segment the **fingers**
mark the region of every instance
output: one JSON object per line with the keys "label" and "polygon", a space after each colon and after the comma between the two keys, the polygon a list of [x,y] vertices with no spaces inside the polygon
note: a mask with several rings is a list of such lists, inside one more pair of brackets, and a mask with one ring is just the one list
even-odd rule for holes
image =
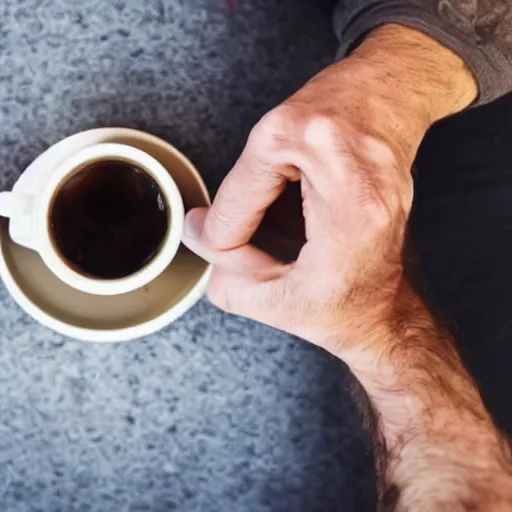
{"label": "fingers", "polygon": [[298,169],[279,160],[279,149],[282,145],[275,122],[261,122],[255,127],[241,156],[221,185],[205,221],[202,237],[205,244],[219,250],[231,249],[245,244],[249,241],[259,225],[267,209],[283,191],[288,181],[298,181],[300,174]]}
{"label": "fingers", "polygon": [[225,312],[249,318],[273,327],[290,330],[291,326],[287,324],[288,316],[284,313],[288,303],[286,289],[287,278],[271,279],[263,282],[250,279],[242,275],[227,271],[216,266],[209,283],[207,294],[210,301]]}
{"label": "fingers", "polygon": [[232,273],[240,274],[255,280],[266,280],[280,276],[285,271],[286,266],[274,260],[271,256],[249,244],[233,249],[222,251],[215,250],[202,242],[202,236],[205,220],[208,214],[208,208],[197,208],[188,212],[185,221],[185,226],[183,238],[183,243],[190,249],[201,257],[215,266],[222,268]]}
{"label": "fingers", "polygon": [[284,299],[286,284],[286,277],[292,266],[280,263],[264,252],[248,244],[237,248],[224,251],[217,251],[203,244],[201,240],[201,234],[207,212],[207,208],[197,208],[187,214],[183,241],[187,247],[214,265],[214,270],[208,286],[208,297],[217,306],[227,312],[247,317],[279,328],[284,317],[282,308],[287,303]]}

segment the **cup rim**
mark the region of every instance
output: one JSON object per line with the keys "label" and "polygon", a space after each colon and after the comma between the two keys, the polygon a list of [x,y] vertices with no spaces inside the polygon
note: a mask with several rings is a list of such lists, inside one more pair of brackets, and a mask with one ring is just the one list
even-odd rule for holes
{"label": "cup rim", "polygon": [[[67,321],[41,305],[35,299],[17,278],[6,258],[7,248],[12,239],[7,232],[0,239],[0,276],[13,299],[26,314],[42,325],[55,331],[71,339],[95,343],[108,343],[125,342],[151,334],[171,324],[188,310],[204,295],[212,270],[212,264],[206,264],[203,272],[182,299],[154,318],[142,321],[134,325],[117,326],[110,328],[76,325]],[[56,143],[35,158],[21,175],[13,188],[14,192],[26,193],[31,191],[30,184],[35,177],[44,175],[41,165],[46,165],[58,158],[59,153],[70,154],[69,147],[75,147],[74,152],[88,145],[108,141],[116,141],[135,140],[142,145],[144,150],[158,159],[157,155],[161,152],[182,163],[206,206],[211,204],[211,199],[206,185],[197,168],[188,157],[166,140],[149,133],[130,128],[114,127],[95,128],[73,134]],[[183,196],[186,204],[187,193]],[[4,231],[9,227],[4,224]]]}
{"label": "cup rim", "polygon": [[[181,194],[172,176],[160,162],[144,151],[129,145],[117,143],[97,143],[79,150],[56,167],[41,193],[35,213],[36,217],[34,227],[36,242],[36,249],[45,263],[56,276],[71,287],[86,293],[101,295],[116,295],[129,292],[142,287],[157,278],[172,261],[180,245],[184,222],[184,207]],[[49,209],[55,194],[61,184],[77,169],[88,163],[107,159],[124,160],[143,168],[158,184],[168,204],[170,220],[168,231],[158,252],[145,266],[130,275],[116,279],[98,279],[84,275],[74,270],[57,251],[50,234],[48,222]]]}

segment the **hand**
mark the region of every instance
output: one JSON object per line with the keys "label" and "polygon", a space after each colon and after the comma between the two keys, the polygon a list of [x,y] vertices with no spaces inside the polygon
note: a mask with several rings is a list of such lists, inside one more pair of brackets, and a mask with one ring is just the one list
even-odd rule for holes
{"label": "hand", "polygon": [[[368,338],[363,331],[381,322],[401,278],[401,254],[403,234],[412,199],[411,163],[425,131],[440,116],[460,108],[439,84],[444,81],[447,89],[465,76],[468,80],[468,92],[455,99],[468,104],[476,93],[471,77],[458,58],[435,43],[435,63],[445,62],[447,70],[426,77],[423,67],[429,56],[431,41],[425,36],[401,27],[384,27],[376,37],[363,44],[355,55],[328,68],[282,105],[265,116],[253,129],[244,152],[222,185],[210,210],[194,210],[188,216],[184,243],[215,265],[215,270],[208,291],[210,299],[224,310],[252,318],[292,333],[322,346],[341,357],[351,340],[359,342]],[[294,264],[282,264],[249,244],[267,209],[283,191],[287,183],[301,181],[307,241]],[[414,58],[404,50],[401,71],[382,67],[382,63],[391,61],[382,48],[392,53],[404,30],[408,40],[404,48],[414,47]],[[419,53],[423,55],[421,72],[413,67]]]}
{"label": "hand", "polygon": [[[184,243],[215,266],[207,294],[213,302],[227,311],[253,318],[312,341],[345,360],[367,393],[365,412],[377,419],[374,430],[382,509],[410,511],[465,510],[508,510],[512,505],[512,474],[509,451],[489,416],[448,335],[439,329],[415,292],[404,281],[401,257],[404,232],[412,200],[411,163],[424,134],[433,122],[470,104],[477,94],[475,82],[459,58],[422,34],[401,27],[385,26],[373,32],[351,57],[328,68],[282,105],[265,116],[252,131],[245,150],[222,185],[211,208],[194,210],[188,213]],[[300,183],[307,239],[294,263],[282,263],[256,248],[251,242],[267,211],[289,183]]]}

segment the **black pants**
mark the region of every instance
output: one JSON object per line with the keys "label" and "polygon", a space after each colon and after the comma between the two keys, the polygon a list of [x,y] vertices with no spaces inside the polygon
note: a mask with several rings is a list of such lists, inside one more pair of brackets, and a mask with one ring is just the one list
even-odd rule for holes
{"label": "black pants", "polygon": [[485,401],[497,422],[507,433],[512,434],[512,94],[490,105],[469,111],[436,125],[427,136],[417,157],[416,195],[410,227],[412,252],[415,256],[419,273],[419,285],[427,300],[442,317],[453,332],[469,368],[479,385]]}

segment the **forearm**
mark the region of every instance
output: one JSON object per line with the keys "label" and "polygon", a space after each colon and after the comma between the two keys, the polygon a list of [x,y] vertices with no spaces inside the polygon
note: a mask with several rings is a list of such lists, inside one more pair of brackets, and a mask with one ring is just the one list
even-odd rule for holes
{"label": "forearm", "polygon": [[383,445],[376,452],[380,457],[381,504],[389,506],[383,510],[414,511],[500,511],[512,508],[512,463],[509,447],[494,425],[471,378],[465,369],[449,334],[438,326],[418,296],[404,281],[400,286],[382,321],[369,333],[353,334],[365,338],[364,351],[354,347],[339,354],[347,363],[367,394],[366,409],[375,416],[374,438]]}
{"label": "forearm", "polygon": [[481,1],[453,0],[340,0],[336,13],[334,25],[341,44],[339,56],[343,57],[352,51],[366,35],[376,28],[390,23],[394,23],[413,28],[436,40],[455,54],[459,55],[476,77],[479,89],[478,104],[486,103],[512,90],[512,40],[509,36],[512,29],[512,2],[508,0]]}
{"label": "forearm", "polygon": [[[365,283],[360,283],[351,296],[350,309],[344,308],[345,331],[338,355],[347,363],[367,394],[366,409],[375,420],[376,453],[381,482],[381,503],[385,510],[414,511],[502,510],[505,505],[512,508],[512,468],[508,447],[495,427],[470,376],[465,369],[449,334],[439,327],[418,296],[404,280],[388,273],[382,283],[378,272],[371,277],[381,283],[370,295],[378,298],[378,305],[369,306]],[[388,24],[373,31],[349,58],[338,64],[358,70],[351,75],[358,81],[357,94],[353,101],[364,115],[359,116],[366,132],[378,137],[391,147],[398,160],[398,165],[385,167],[388,180],[411,186],[409,170],[418,147],[427,129],[436,121],[468,106],[476,96],[476,84],[472,74],[459,57],[426,35],[403,27]],[[402,233],[407,216],[398,220],[397,232]],[[390,262],[384,258],[383,264],[386,269]]]}
{"label": "forearm", "polygon": [[[393,24],[381,26],[370,32],[358,48],[356,48],[351,57],[365,62],[370,79],[380,83],[384,94],[389,102],[399,108],[402,102],[406,102],[406,106],[416,112],[422,112],[429,126],[438,120],[462,110],[471,104],[477,95],[477,86],[474,76],[459,56],[430,37],[416,30]],[[411,117],[410,113],[402,112],[406,119]]]}

